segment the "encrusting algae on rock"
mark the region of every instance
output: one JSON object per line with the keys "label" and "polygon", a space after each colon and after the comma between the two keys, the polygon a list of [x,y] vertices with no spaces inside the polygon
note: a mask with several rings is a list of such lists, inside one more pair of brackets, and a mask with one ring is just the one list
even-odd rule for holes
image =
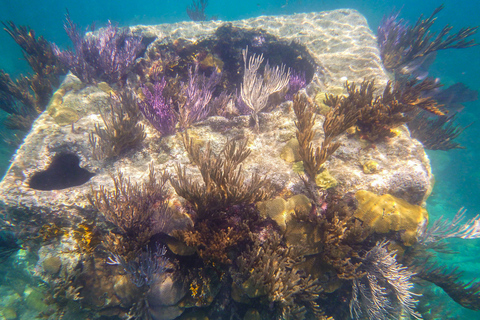
{"label": "encrusting algae on rock", "polygon": [[428,214],[425,209],[417,205],[413,205],[402,199],[397,198],[391,195],[387,194],[379,196],[369,191],[363,190],[355,192],[355,197],[358,202],[358,208],[353,216],[361,220],[372,228],[374,232],[381,233],[387,233],[391,231],[403,231],[401,238],[406,246],[411,246],[417,241],[417,230],[428,223]]}

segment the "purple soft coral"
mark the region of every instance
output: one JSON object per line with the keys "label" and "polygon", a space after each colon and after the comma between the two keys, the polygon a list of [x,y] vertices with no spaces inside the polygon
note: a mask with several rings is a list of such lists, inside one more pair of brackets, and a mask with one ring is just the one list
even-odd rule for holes
{"label": "purple soft coral", "polygon": [[402,19],[398,19],[399,12],[390,14],[389,16],[384,16],[377,30],[377,41],[380,47],[381,52],[383,52],[386,46],[390,43],[394,45],[398,45],[407,32],[407,26],[406,22]]}
{"label": "purple soft coral", "polygon": [[87,83],[94,83],[98,81],[105,81],[111,83],[116,82],[124,78],[134,63],[136,58],[143,49],[142,37],[133,35],[130,33],[128,28],[120,29],[114,25],[109,21],[107,27],[100,30],[96,36],[92,34],[81,37],[77,25],[74,24],[67,13],[64,27],[74,46],[74,51],[70,50],[61,51],[54,43],[53,48],[55,54],[61,62],[65,64],[78,78]]}
{"label": "purple soft coral", "polygon": [[287,100],[293,100],[293,96],[300,90],[306,87],[307,83],[306,82],[305,72],[299,73],[301,72],[292,71],[289,82],[289,88],[285,96],[286,101]]}
{"label": "purple soft coral", "polygon": [[181,94],[185,97],[185,103],[179,106],[180,127],[184,129],[188,127],[193,123],[200,121],[206,118],[210,112],[209,103],[212,97],[214,88],[218,83],[222,75],[213,70],[211,77],[199,76],[198,71],[198,64],[196,64],[193,72],[191,67],[189,70],[189,79],[187,83],[182,83],[182,90]]}
{"label": "purple soft coral", "polygon": [[164,135],[174,133],[177,120],[175,113],[171,107],[171,103],[168,103],[163,95],[163,91],[166,85],[166,81],[163,77],[162,80],[157,82],[153,86],[153,92],[146,86],[141,87],[145,99],[139,99],[139,109],[156,129]]}

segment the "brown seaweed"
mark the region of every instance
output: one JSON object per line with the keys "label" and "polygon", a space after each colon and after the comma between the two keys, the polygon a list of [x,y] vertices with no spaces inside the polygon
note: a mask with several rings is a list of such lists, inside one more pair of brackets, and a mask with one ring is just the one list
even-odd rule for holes
{"label": "brown seaweed", "polygon": [[105,128],[101,128],[99,125],[95,124],[95,132],[89,135],[90,143],[93,149],[93,155],[97,160],[119,156],[126,151],[141,144],[145,137],[144,127],[139,122],[141,115],[136,100],[131,92],[126,91],[122,91],[119,95],[111,94],[109,98],[110,111],[108,114],[101,111],[101,115]]}
{"label": "brown seaweed", "polygon": [[433,150],[439,150],[464,149],[464,147],[454,140],[460,136],[466,128],[468,128],[471,124],[463,127],[455,123],[456,116],[444,116],[433,118],[424,112],[420,112],[407,124],[413,138],[419,140],[426,149]]}
{"label": "brown seaweed", "polygon": [[173,187],[178,195],[186,199],[193,208],[200,219],[207,217],[220,209],[240,204],[248,204],[263,200],[269,197],[272,192],[272,188],[268,179],[265,179],[254,173],[248,181],[243,174],[241,164],[250,153],[246,145],[246,141],[239,142],[232,140],[228,141],[220,155],[215,155],[211,149],[208,142],[203,153],[198,145],[188,135],[184,135],[184,145],[193,162],[199,169],[203,180],[202,184],[196,181],[193,181],[187,173],[186,168],[179,165],[176,168],[177,177],[170,180]]}
{"label": "brown seaweed", "polygon": [[172,212],[168,207],[168,196],[166,192],[166,183],[168,179],[168,175],[164,173],[157,177],[152,165],[150,168],[148,180],[140,184],[137,183],[133,184],[120,173],[115,176],[111,176],[114,183],[114,190],[110,191],[102,185],[99,190],[93,190],[89,198],[90,203],[100,212],[104,215],[105,219],[116,226],[117,230],[115,234],[111,234],[106,241],[107,248],[113,253],[123,256],[128,260],[143,249],[148,243],[153,235],[168,230]]}

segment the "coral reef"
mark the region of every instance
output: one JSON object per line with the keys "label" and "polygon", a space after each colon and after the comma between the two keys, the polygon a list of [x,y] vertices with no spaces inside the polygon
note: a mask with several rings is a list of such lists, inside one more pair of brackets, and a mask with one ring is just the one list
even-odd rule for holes
{"label": "coral reef", "polygon": [[197,143],[185,133],[184,138],[184,146],[193,162],[200,170],[203,181],[203,185],[191,180],[184,167],[178,166],[176,167],[177,178],[170,180],[177,194],[186,199],[193,208],[200,220],[216,212],[220,208],[227,208],[235,205],[253,203],[263,200],[270,196],[272,190],[268,180],[262,178],[256,174],[252,174],[248,182],[242,172],[242,168],[240,165],[248,156],[250,152],[247,148],[246,141],[237,142],[232,140],[227,143],[219,156],[214,154],[208,142],[203,153]]}
{"label": "coral reef", "polygon": [[314,279],[297,268],[306,260],[300,247],[294,246],[287,248],[283,247],[278,236],[274,236],[262,242],[258,240],[236,260],[236,270],[234,271],[233,284],[238,296],[236,299],[241,301],[255,299],[259,300],[273,308],[277,318],[293,318],[298,319],[307,317],[307,313],[311,313],[316,319],[325,319],[324,315],[319,306],[316,302],[323,290],[322,286]]}
{"label": "coral reef", "polygon": [[178,177],[170,179],[172,185],[178,195],[186,199],[193,209],[194,226],[184,231],[177,232],[177,236],[188,245],[198,247],[200,256],[206,260],[218,261],[224,263],[229,263],[228,250],[251,238],[250,232],[259,224],[259,217],[257,212],[245,205],[264,200],[271,195],[272,190],[268,180],[253,173],[248,183],[242,172],[241,164],[249,154],[245,141],[239,143],[232,141],[227,142],[219,157],[214,155],[208,142],[203,152],[199,151],[201,147],[185,134],[184,139],[184,145],[191,159],[200,170],[203,181],[203,185],[189,178],[185,169],[177,165],[176,172]]}
{"label": "coral reef", "polygon": [[[70,73],[49,104],[49,112],[41,115],[16,156],[5,178],[1,181],[2,230],[11,230],[13,238],[5,238],[5,257],[17,263],[21,252],[31,252],[36,277],[48,285],[46,306],[37,293],[28,295],[30,305],[36,305],[40,317],[61,318],[174,320],[179,319],[388,319],[404,317],[418,318],[429,309],[414,292],[413,284],[430,282],[445,290],[455,301],[471,309],[478,309],[478,284],[461,283],[459,274],[433,265],[433,251],[445,249],[444,238],[479,238],[479,217],[463,222],[464,210],[451,221],[440,219],[428,228],[428,215],[423,206],[433,184],[429,161],[421,144],[412,138],[404,125],[417,109],[439,117],[445,116],[439,108],[439,84],[431,79],[404,78],[388,83],[374,40],[365,20],[352,10],[278,17],[257,18],[225,24],[215,21],[118,29],[110,24],[104,30],[82,37],[67,15],[67,31],[76,45],[77,61],[72,52],[56,53],[75,62],[70,65],[84,83]],[[203,14],[207,1],[198,1],[190,8]],[[124,60],[106,61],[106,51]],[[61,184],[70,180],[81,180],[79,184]],[[141,42],[149,45],[142,56]],[[98,58],[87,63],[89,53]],[[264,59],[276,67],[262,66]],[[375,83],[384,91],[376,95]],[[120,62],[126,68],[113,71]],[[101,74],[91,68],[102,65]],[[22,288],[17,295],[28,297]]]}

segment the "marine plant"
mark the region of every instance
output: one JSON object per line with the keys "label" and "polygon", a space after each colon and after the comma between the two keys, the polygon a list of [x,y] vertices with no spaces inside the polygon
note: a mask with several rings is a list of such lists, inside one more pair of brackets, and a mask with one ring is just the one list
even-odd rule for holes
{"label": "marine plant", "polygon": [[355,83],[346,83],[346,87],[348,96],[344,97],[329,95],[326,96],[325,105],[332,107],[338,105],[347,110],[352,109],[356,110],[359,114],[358,118],[355,124],[360,131],[363,138],[372,141],[392,136],[392,129],[406,123],[410,120],[409,112],[417,110],[424,110],[436,115],[441,116],[445,114],[440,110],[437,102],[432,98],[427,96],[423,97],[423,92],[432,90],[441,86],[433,80],[428,78],[422,81],[412,79],[405,82],[388,82],[383,91],[382,95],[374,97],[375,86],[373,81],[364,80],[358,89]]}
{"label": "marine plant", "polygon": [[436,19],[435,15],[445,7],[441,5],[433,11],[429,18],[423,19],[423,15],[419,18],[414,26],[410,26],[402,19],[398,19],[399,13],[394,13],[389,16],[384,17],[377,31],[377,39],[380,49],[381,58],[386,69],[392,71],[403,73],[411,73],[416,64],[421,64],[420,60],[437,51],[453,48],[466,48],[476,45],[475,41],[469,38],[477,32],[478,27],[469,27],[463,28],[454,34],[449,34],[453,27],[448,25],[444,27],[438,34],[430,30]]}
{"label": "marine plant", "polygon": [[241,87],[241,97],[250,110],[257,131],[259,130],[258,113],[266,107],[269,98],[273,93],[281,91],[288,85],[290,77],[290,69],[285,70],[285,65],[278,66],[271,68],[267,62],[264,68],[263,77],[259,72],[260,67],[264,60],[263,54],[259,55],[253,54],[248,60],[248,64],[247,66],[248,47],[242,51],[244,66],[244,70],[243,81]]}
{"label": "marine plant", "polygon": [[163,135],[171,134],[175,132],[175,127],[178,120],[173,108],[173,102],[164,96],[163,92],[167,83],[164,77],[161,80],[157,81],[150,86],[147,84],[141,87],[142,93],[139,97],[138,102],[140,110],[148,121]]}
{"label": "marine plant", "polygon": [[104,244],[110,252],[116,255],[121,256],[127,261],[134,259],[137,253],[141,252],[149,242],[152,236],[168,229],[172,212],[167,206],[168,198],[165,185],[168,179],[168,175],[165,172],[158,177],[151,165],[149,173],[148,179],[141,184],[137,183],[133,184],[120,173],[112,177],[114,188],[111,192],[106,187],[101,186],[99,190],[93,190],[89,198],[90,203],[111,223],[115,226],[114,232],[107,236]]}
{"label": "marine plant", "polygon": [[67,11],[64,28],[68,36],[73,44],[74,50],[66,50],[62,51],[57,45],[52,44],[54,54],[66,67],[84,83],[95,83],[103,81],[110,83],[115,83],[124,79],[132,68],[136,59],[144,48],[142,41],[142,37],[132,34],[128,28],[121,29],[114,25],[109,21],[106,27],[99,30],[96,35],[92,33],[82,36],[77,25],[73,23]]}
{"label": "marine plant", "polygon": [[307,179],[304,179],[305,185],[312,200],[319,205],[321,202],[320,196],[317,191],[316,180],[317,174],[322,171],[322,166],[327,160],[340,146],[340,142],[333,142],[334,138],[353,125],[357,119],[359,113],[353,108],[347,108],[347,104],[335,104],[325,118],[323,124],[324,138],[320,147],[314,148],[313,141],[317,131],[313,128],[315,124],[316,118],[314,114],[312,104],[305,95],[299,93],[293,96],[293,107],[297,120],[295,121],[296,131],[296,136],[299,143],[299,153],[303,162],[303,166]]}
{"label": "marine plant", "polygon": [[414,274],[405,267],[399,264],[395,257],[395,251],[387,251],[388,241],[383,241],[378,243],[370,250],[365,255],[362,259],[362,268],[365,272],[365,276],[361,278],[357,278],[352,281],[352,298],[350,302],[350,310],[352,318],[357,319],[361,319],[364,312],[369,319],[386,319],[397,318],[405,314],[416,319],[422,319],[421,315],[415,311],[415,306],[417,302],[414,297],[416,295],[411,291],[413,284],[410,280]]}
{"label": "marine plant", "polygon": [[33,71],[33,75],[29,76],[25,76],[21,75],[15,82],[2,70],[0,70],[0,108],[8,113],[9,115],[6,121],[6,126],[11,129],[18,129],[24,131],[28,131],[32,122],[46,107],[55,87],[59,86],[59,76],[66,73],[65,68],[55,56],[50,45],[43,36],[37,38],[33,29],[27,26],[17,26],[11,21],[3,22],[4,29],[22,49],[22,53],[25,59]]}
{"label": "marine plant", "polygon": [[[192,21],[205,21],[209,20],[206,14],[205,15],[205,10],[208,5],[208,0],[197,0],[199,1],[192,0],[192,4],[189,6],[187,6],[186,11],[189,17]],[[215,16],[209,19],[215,20]]]}
{"label": "marine plant", "polygon": [[326,319],[317,301],[323,290],[317,279],[308,274],[300,267],[306,260],[303,250],[298,246],[285,247],[278,234],[274,233],[269,238],[263,240],[257,238],[253,245],[249,246],[236,260],[235,268],[232,268],[234,285],[239,293],[250,300],[260,302],[273,310],[276,318],[287,319],[305,319],[307,315],[316,319]]}
{"label": "marine plant", "polygon": [[93,149],[92,154],[97,160],[119,156],[126,151],[141,144],[145,137],[144,127],[139,122],[141,116],[139,110],[136,99],[131,92],[124,90],[117,94],[111,92],[108,102],[110,110],[106,112],[101,110],[101,115],[104,125],[102,128],[96,123],[94,127],[94,132],[90,133],[89,138],[90,143]]}
{"label": "marine plant", "polygon": [[426,149],[433,150],[443,150],[445,151],[453,149],[464,149],[455,139],[462,134],[464,130],[468,128],[471,124],[463,127],[455,123],[456,115],[449,115],[434,117],[429,116],[428,113],[420,112],[407,123],[409,129],[413,138],[419,140]]}
{"label": "marine plant", "polygon": [[248,204],[263,200],[269,197],[272,192],[272,188],[268,179],[264,179],[255,173],[247,180],[242,171],[241,163],[249,156],[250,152],[247,148],[247,141],[242,141],[238,142],[234,140],[229,140],[219,155],[215,155],[212,150],[209,143],[207,143],[205,149],[201,151],[200,145],[186,134],[183,139],[185,148],[195,165],[199,168],[203,182],[202,184],[193,180],[189,174],[187,174],[186,168],[179,165],[176,166],[176,177],[170,179],[172,185],[178,195],[186,199],[191,206],[200,220],[210,217],[213,214],[219,209],[241,204]]}

